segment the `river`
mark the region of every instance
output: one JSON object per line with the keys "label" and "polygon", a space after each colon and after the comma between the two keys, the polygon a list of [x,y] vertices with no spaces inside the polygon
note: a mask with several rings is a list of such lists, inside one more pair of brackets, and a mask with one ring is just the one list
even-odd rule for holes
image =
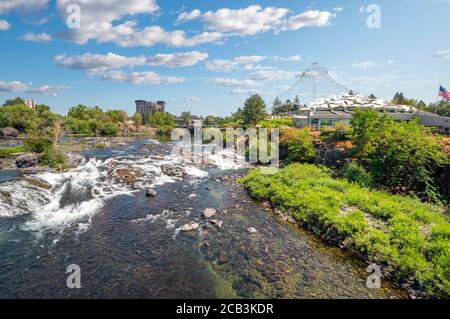
{"label": "river", "polygon": [[[149,139],[116,148],[85,152],[83,162],[76,168],[62,174],[45,172],[24,176],[13,171],[0,171],[0,298],[290,298],[406,298],[405,294],[383,280],[381,289],[369,289],[366,285],[367,274],[365,264],[334,247],[330,247],[298,227],[285,222],[256,202],[234,180],[248,169],[244,164],[235,163],[230,157],[211,157],[206,164],[186,164],[182,158],[171,155],[172,143]],[[70,289],[66,287],[67,266],[77,264],[81,270],[81,289]],[[186,170],[187,175],[181,178],[166,176],[161,170],[161,164],[180,165]],[[205,208],[214,208],[217,212],[215,219],[222,222],[221,228],[200,216]],[[191,222],[201,225],[196,231],[183,232],[180,227]],[[150,187],[157,191],[157,197],[147,197],[145,190]],[[255,229],[254,234],[247,231],[251,226]]]}

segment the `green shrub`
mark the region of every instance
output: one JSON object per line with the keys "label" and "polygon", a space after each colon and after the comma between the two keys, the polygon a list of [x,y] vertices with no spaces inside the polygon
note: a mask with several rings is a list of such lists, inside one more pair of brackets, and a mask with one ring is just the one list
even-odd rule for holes
{"label": "green shrub", "polygon": [[[278,207],[289,213],[293,218],[311,227],[318,234],[326,238],[330,234],[347,248],[366,256],[370,262],[380,263],[391,269],[393,278],[401,282],[412,283],[421,283],[425,292],[431,296],[449,298],[450,291],[450,221],[443,215],[444,207],[425,203],[413,198],[385,193],[369,189],[342,179],[333,179],[330,170],[307,164],[292,164],[272,175],[263,174],[259,169],[252,170],[241,181],[253,196],[270,201]],[[360,172],[356,167],[355,171]]]}
{"label": "green shrub", "polygon": [[40,164],[54,168],[62,169],[66,167],[66,158],[64,154],[61,150],[51,147],[47,147],[49,148],[46,148],[40,161]]}
{"label": "green shrub", "polygon": [[24,146],[27,151],[32,152],[38,153],[42,153],[48,148],[52,146],[52,144],[48,139],[41,137],[37,137],[33,136],[28,138],[24,141]]}
{"label": "green shrub", "polygon": [[315,159],[316,153],[316,149],[314,145],[314,139],[312,135],[310,130],[305,128],[306,129],[286,129],[282,130],[280,141],[281,144],[287,146],[288,152],[288,156],[286,160],[288,163],[297,162],[310,162]]}
{"label": "green shrub", "polygon": [[118,132],[119,131],[116,125],[111,122],[109,122],[104,125],[105,126],[101,129],[101,133],[105,135],[116,135]]}
{"label": "green shrub", "polygon": [[358,184],[362,186],[371,188],[373,185],[373,178],[371,174],[366,171],[364,167],[360,165],[355,162],[349,162],[339,171],[338,175],[343,178],[352,183]]}
{"label": "green shrub", "polygon": [[0,147],[0,158],[6,158],[12,155],[13,154],[25,152],[25,148],[22,146],[15,146],[13,147]]}

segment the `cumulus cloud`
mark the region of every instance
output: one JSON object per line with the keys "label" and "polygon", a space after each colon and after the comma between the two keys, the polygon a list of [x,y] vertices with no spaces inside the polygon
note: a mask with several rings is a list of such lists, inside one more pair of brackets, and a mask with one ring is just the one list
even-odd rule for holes
{"label": "cumulus cloud", "polygon": [[260,5],[253,5],[242,9],[235,9],[223,8],[216,11],[209,11],[202,14],[198,9],[191,12],[184,12],[179,15],[178,21],[182,21],[200,19],[209,30],[222,33],[242,36],[253,35],[271,30],[276,32],[291,30],[296,30],[306,27],[322,27],[328,25],[330,21],[337,14],[326,11],[310,10],[300,14],[286,17],[291,10],[284,8],[267,7],[263,9]]}
{"label": "cumulus cloud", "polygon": [[4,31],[9,29],[10,27],[10,23],[9,25],[8,21],[4,20],[0,20],[0,31]]}
{"label": "cumulus cloud", "polygon": [[352,68],[361,69],[366,69],[372,67],[380,67],[392,64],[396,61],[393,60],[381,61],[368,60],[370,61],[365,61],[357,63],[352,64]]}
{"label": "cumulus cloud", "polygon": [[94,54],[88,53],[81,55],[73,56],[59,55],[54,58],[55,65],[62,67],[78,70],[83,70],[89,73],[94,73],[123,68],[131,68],[137,66],[164,66],[172,68],[192,66],[208,58],[208,54],[197,51],[190,52],[186,52],[173,54],[159,54],[152,56],[146,56],[126,57],[112,53],[104,54]]}
{"label": "cumulus cloud", "polygon": [[265,59],[265,57],[261,56],[253,55],[255,56],[242,56],[238,57],[228,60],[223,59],[219,59],[207,62],[206,65],[206,69],[212,71],[230,71],[235,69],[242,65],[246,65],[256,63],[261,61]]}
{"label": "cumulus cloud", "polygon": [[121,71],[110,71],[102,76],[102,80],[108,81],[119,82],[126,82],[134,84],[147,85],[173,84],[186,82],[185,78],[170,76],[162,75],[151,71],[147,72],[134,72],[128,73]]}
{"label": "cumulus cloud", "polygon": [[42,9],[44,9],[47,5],[49,1],[50,0],[4,0],[0,1],[0,13],[5,13],[13,10],[19,13],[27,13]]}
{"label": "cumulus cloud", "polygon": [[39,94],[43,94],[49,96],[57,96],[59,92],[65,89],[67,89],[67,87],[63,86],[56,86],[44,85],[39,87],[33,88],[31,88],[26,91],[28,93]]}
{"label": "cumulus cloud", "polygon": [[435,53],[435,57],[440,58],[450,58],[450,49],[448,50],[442,50],[438,51]]}
{"label": "cumulus cloud", "polygon": [[299,55],[295,55],[293,56],[283,57],[279,56],[275,56],[273,59],[276,61],[303,61],[303,57]]}
{"label": "cumulus cloud", "polygon": [[35,34],[31,32],[27,32],[27,33],[20,37],[21,40],[33,42],[48,42],[52,41],[52,37],[50,34],[44,33]]}
{"label": "cumulus cloud", "polygon": [[248,79],[244,80],[240,80],[232,78],[215,78],[210,81],[210,83],[211,83],[218,86],[235,87],[236,88],[250,86],[255,85],[254,81]]}
{"label": "cumulus cloud", "polygon": [[180,22],[192,20],[199,18],[201,15],[201,11],[197,9],[194,10],[190,12],[182,12],[178,17],[177,21]]}
{"label": "cumulus cloud", "polygon": [[230,94],[240,96],[247,96],[255,94],[260,94],[264,93],[260,90],[254,89],[236,88],[230,92]]}
{"label": "cumulus cloud", "polygon": [[0,81],[0,92],[23,92],[35,94],[43,94],[51,96],[55,96],[62,90],[68,88],[64,86],[57,86],[45,85],[38,87],[33,87],[31,83],[25,83],[18,81]]}
{"label": "cumulus cloud", "polygon": [[90,40],[94,40],[99,43],[113,42],[123,47],[148,46],[152,46],[158,44],[163,44],[176,47],[191,47],[207,43],[215,42],[221,39],[222,35],[216,32],[205,32],[189,37],[183,30],[167,31],[159,26],[148,26],[142,29],[138,28],[135,20],[123,20],[140,14],[153,15],[157,13],[159,8],[154,0],[130,0],[126,1],[118,0],[105,0],[101,1],[83,0],[57,0],[57,7],[61,17],[66,20],[69,14],[66,11],[67,6],[71,4],[80,5],[82,12],[81,28],[77,29],[73,29],[61,35],[79,44],[85,44]]}
{"label": "cumulus cloud", "polygon": [[186,102],[190,104],[197,103],[201,102],[202,101],[201,98],[200,98],[196,96],[190,96],[192,97],[188,97],[186,100]]}
{"label": "cumulus cloud", "polygon": [[255,71],[250,74],[250,79],[256,81],[271,81],[290,80],[294,79],[298,76],[298,72],[293,71],[289,71],[276,68],[265,68],[267,69],[263,69],[257,70]]}
{"label": "cumulus cloud", "polygon": [[0,91],[5,92],[11,92],[24,91],[28,89],[29,85],[29,84],[24,83],[17,81],[0,81]]}

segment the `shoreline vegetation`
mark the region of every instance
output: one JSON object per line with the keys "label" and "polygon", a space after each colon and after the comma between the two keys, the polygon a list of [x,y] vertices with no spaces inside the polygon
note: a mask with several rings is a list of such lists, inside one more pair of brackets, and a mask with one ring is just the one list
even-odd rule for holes
{"label": "shoreline vegetation", "polygon": [[239,180],[254,198],[268,201],[276,208],[280,209],[296,222],[312,231],[326,241],[349,251],[366,261],[380,264],[386,275],[396,283],[407,284],[402,287],[424,292],[427,297],[449,298],[450,292],[450,221],[443,213],[446,208],[433,204],[423,203],[416,199],[406,196],[394,195],[360,186],[342,179],[334,179],[330,169],[309,164],[292,164],[274,174],[268,175],[263,174],[260,169],[251,170],[247,176]]}
{"label": "shoreline vegetation", "polygon": [[[351,121],[318,131],[293,128],[291,119],[269,119],[265,101],[258,95],[253,95],[245,101],[244,107],[225,118],[206,117],[203,124],[248,128],[252,127],[279,128],[281,170],[272,175],[264,175],[258,169],[250,170],[247,176],[241,179],[242,185],[256,198],[266,201],[289,216],[290,220],[311,230],[323,239],[353,253],[363,260],[379,264],[388,278],[401,285],[415,297],[450,298],[450,225],[448,204],[450,200],[450,140],[415,122],[397,122],[372,110],[356,110]],[[16,153],[30,152],[19,162],[32,165],[43,165],[61,171],[77,165],[76,154],[73,162],[69,157],[87,149],[98,149],[123,146],[127,137],[156,134],[162,136],[169,134],[174,126],[174,118],[169,114],[157,113],[144,121],[137,113],[131,118],[123,111],[103,111],[99,108],[80,105],[71,108],[67,116],[61,116],[51,112],[49,107],[40,104],[34,110],[21,105],[21,99],[8,100],[0,110],[0,129],[7,128],[7,133],[23,139],[23,145],[10,145],[0,148],[0,169],[17,161]],[[271,114],[276,115],[285,104],[274,103]],[[188,124],[192,118],[189,112],[183,112],[181,118]],[[75,140],[86,136],[93,137],[88,143]],[[441,112],[448,111],[450,104],[441,104]],[[404,99],[403,95],[397,94],[393,101]],[[288,110],[292,111],[293,103]]]}

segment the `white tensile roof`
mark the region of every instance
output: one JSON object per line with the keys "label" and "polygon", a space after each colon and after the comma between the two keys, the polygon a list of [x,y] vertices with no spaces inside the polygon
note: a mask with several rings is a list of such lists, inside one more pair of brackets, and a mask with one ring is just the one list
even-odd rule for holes
{"label": "white tensile roof", "polygon": [[327,98],[320,98],[315,100],[310,103],[309,108],[312,109],[319,109],[328,110],[337,108],[342,109],[349,109],[358,107],[365,108],[381,109],[393,111],[404,112],[409,112],[413,110],[411,107],[403,105],[395,105],[382,99],[373,99],[366,97],[362,95],[350,95],[347,93],[338,96],[334,95]]}

